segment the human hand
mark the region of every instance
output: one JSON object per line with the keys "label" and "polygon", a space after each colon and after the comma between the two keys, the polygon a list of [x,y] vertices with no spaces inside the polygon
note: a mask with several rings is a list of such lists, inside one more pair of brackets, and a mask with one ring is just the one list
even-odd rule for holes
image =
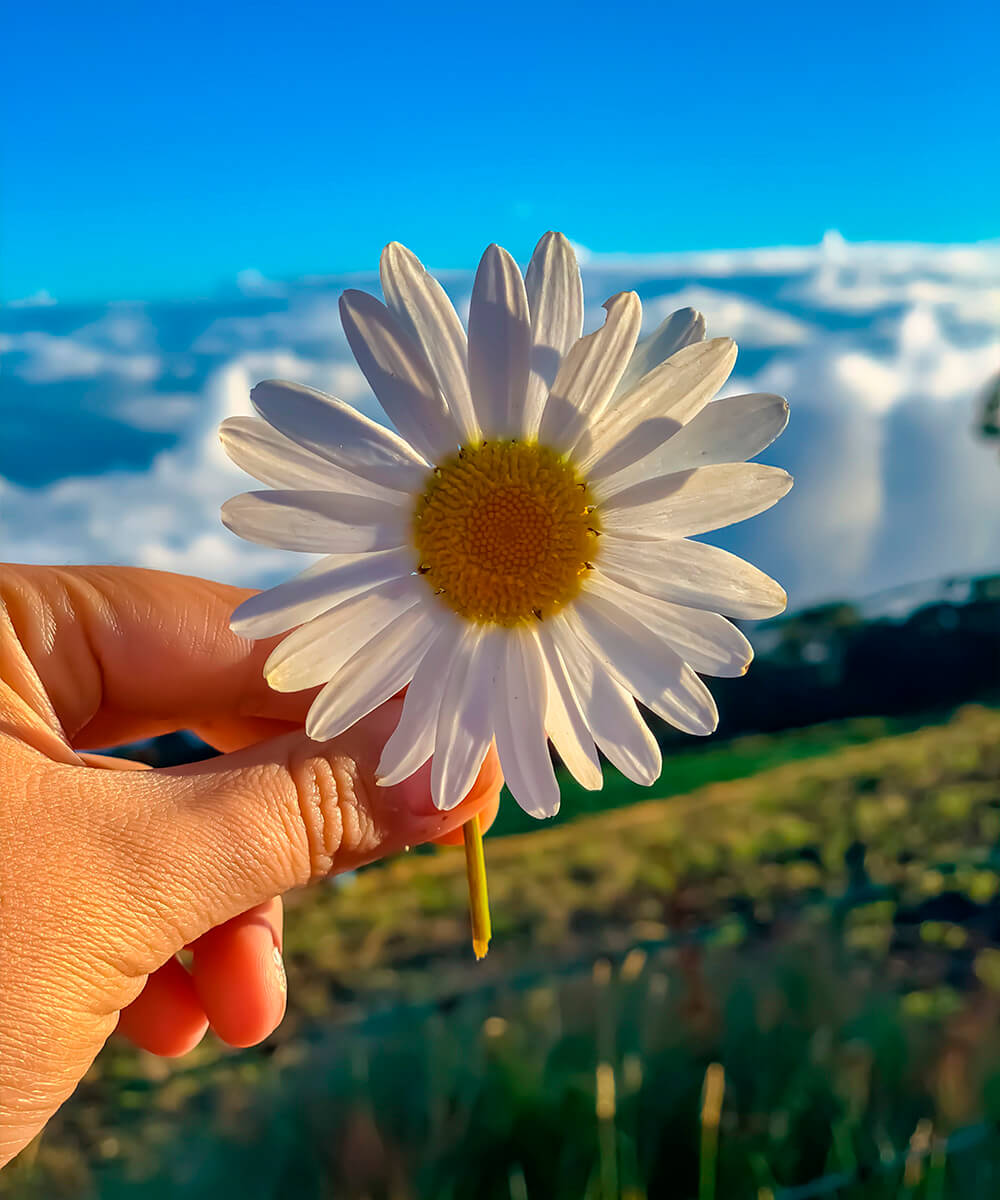
{"label": "human hand", "polygon": [[[400,701],[390,701],[346,733],[326,743],[311,742],[300,728],[314,691],[292,695],[271,692],[261,674],[273,642],[247,643],[228,631],[229,614],[250,592],[203,580],[130,568],[0,567],[0,1166],[19,1151],[69,1096],[116,1025],[137,1044],[159,1054],[182,1054],[199,1042],[209,1024],[230,1045],[249,1045],[268,1035],[283,1016],[285,983],[281,957],[281,892],[428,840],[461,841],[460,826],[479,810],[486,824],[495,816],[501,779],[492,751],[470,796],[450,813],[437,812],[430,801],[429,765],[399,786],[375,787],[374,765],[399,716]],[[158,770],[85,752],[164,733],[187,727],[224,754],[186,767]],[[194,952],[190,973],[174,955],[186,946]]]}

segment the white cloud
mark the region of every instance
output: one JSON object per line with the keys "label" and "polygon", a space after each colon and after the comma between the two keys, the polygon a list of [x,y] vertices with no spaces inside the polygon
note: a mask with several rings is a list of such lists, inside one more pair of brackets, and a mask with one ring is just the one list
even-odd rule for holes
{"label": "white cloud", "polygon": [[16,308],[50,307],[57,303],[56,299],[44,288],[26,297],[10,300],[7,307]]}
{"label": "white cloud", "polygon": [[809,324],[757,301],[734,293],[692,285],[643,305],[643,332],[651,332],[670,313],[684,307],[694,307],[706,316],[709,337],[723,334],[734,338],[741,347],[771,347],[800,345],[808,341],[814,333]]}
{"label": "white cloud", "polygon": [[222,315],[212,321],[194,341],[190,349],[197,354],[218,355],[254,348],[294,349],[308,347],[313,356],[345,358],[349,353],[340,322],[337,292],[309,292],[291,297],[287,306],[249,315]]}
{"label": "white cloud", "polygon": [[248,268],[237,273],[236,284],[239,291],[245,295],[258,296],[281,296],[286,294],[286,286],[280,282],[268,279],[258,269]]}
{"label": "white cloud", "polygon": [[149,354],[131,354],[108,350],[74,337],[54,336],[40,330],[5,336],[0,347],[14,358],[12,373],[31,383],[49,383],[63,380],[92,378],[104,374],[116,376],[135,382],[148,382],[156,378],[160,370],[160,362],[157,356]]}
{"label": "white cloud", "polygon": [[949,311],[962,320],[991,320],[995,325],[1000,314],[1000,240],[969,246],[936,246],[897,244],[838,245],[835,254],[821,254],[803,271],[803,277],[791,280],[782,293],[782,299],[802,301],[825,310],[859,314],[895,305],[930,304]]}
{"label": "white cloud", "polygon": [[173,394],[150,393],[142,395],[126,395],[115,399],[108,407],[108,411],[118,420],[138,430],[150,432],[183,432],[197,417],[201,404],[199,396],[195,394]]}

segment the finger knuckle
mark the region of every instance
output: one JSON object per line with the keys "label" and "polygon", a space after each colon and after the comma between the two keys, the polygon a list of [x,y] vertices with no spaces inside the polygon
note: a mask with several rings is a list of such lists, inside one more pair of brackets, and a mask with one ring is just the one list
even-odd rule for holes
{"label": "finger knuckle", "polygon": [[371,816],[366,787],[357,763],[344,754],[325,754],[320,751],[302,751],[294,756],[289,768],[294,787],[295,802],[298,819],[304,831],[310,880],[320,878],[346,867],[377,844],[378,838]]}

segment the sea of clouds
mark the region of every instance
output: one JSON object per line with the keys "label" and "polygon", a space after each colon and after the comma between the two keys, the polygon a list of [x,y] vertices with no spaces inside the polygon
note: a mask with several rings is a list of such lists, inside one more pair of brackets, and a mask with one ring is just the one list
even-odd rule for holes
{"label": "sea of clouds", "polygon": [[[761,458],[791,470],[797,486],[776,509],[710,539],[755,561],[787,587],[792,608],[835,598],[855,598],[916,581],[1000,570],[1000,454],[977,430],[985,388],[1000,369],[1000,242],[951,247],[893,244],[852,245],[829,233],[818,247],[612,258],[581,253],[590,330],[600,324],[603,299],[631,287],[643,298],[645,333],[676,308],[691,304],[706,313],[709,335],[732,335],[742,352],[724,394],[752,391],[779,392],[790,399],[792,417],[787,432]],[[247,270],[230,294],[183,303],[61,305],[43,293],[0,309],[0,548],[6,560],[45,563],[115,562],[200,574],[249,585],[264,585],[301,568],[307,558],[243,543],[220,525],[218,507],[229,495],[258,486],[227,462],[215,433],[224,416],[249,412],[248,391],[260,378],[281,377],[310,384],[378,415],[377,405],[352,359],[337,316],[337,297],[345,285],[377,290],[375,275],[276,282]],[[472,271],[443,273],[442,280],[465,317]]]}

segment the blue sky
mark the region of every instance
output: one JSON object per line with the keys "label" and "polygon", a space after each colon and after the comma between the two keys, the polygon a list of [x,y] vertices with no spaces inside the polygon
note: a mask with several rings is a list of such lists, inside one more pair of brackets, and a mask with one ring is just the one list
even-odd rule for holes
{"label": "blue sky", "polygon": [[434,266],[470,266],[490,239],[524,257],[542,230],[555,226],[595,251],[647,252],[815,242],[831,227],[853,240],[967,241],[1000,236],[1000,144],[994,76],[1000,25],[997,6],[986,3],[796,5],[545,3],[508,0],[493,5],[306,2],[149,4],[23,1],[9,23],[0,86],[5,94],[4,186],[0,200],[4,295],[10,299],[45,289],[61,300],[190,296],[214,292],[248,267],[279,277],[372,268],[383,242],[398,237]]}

